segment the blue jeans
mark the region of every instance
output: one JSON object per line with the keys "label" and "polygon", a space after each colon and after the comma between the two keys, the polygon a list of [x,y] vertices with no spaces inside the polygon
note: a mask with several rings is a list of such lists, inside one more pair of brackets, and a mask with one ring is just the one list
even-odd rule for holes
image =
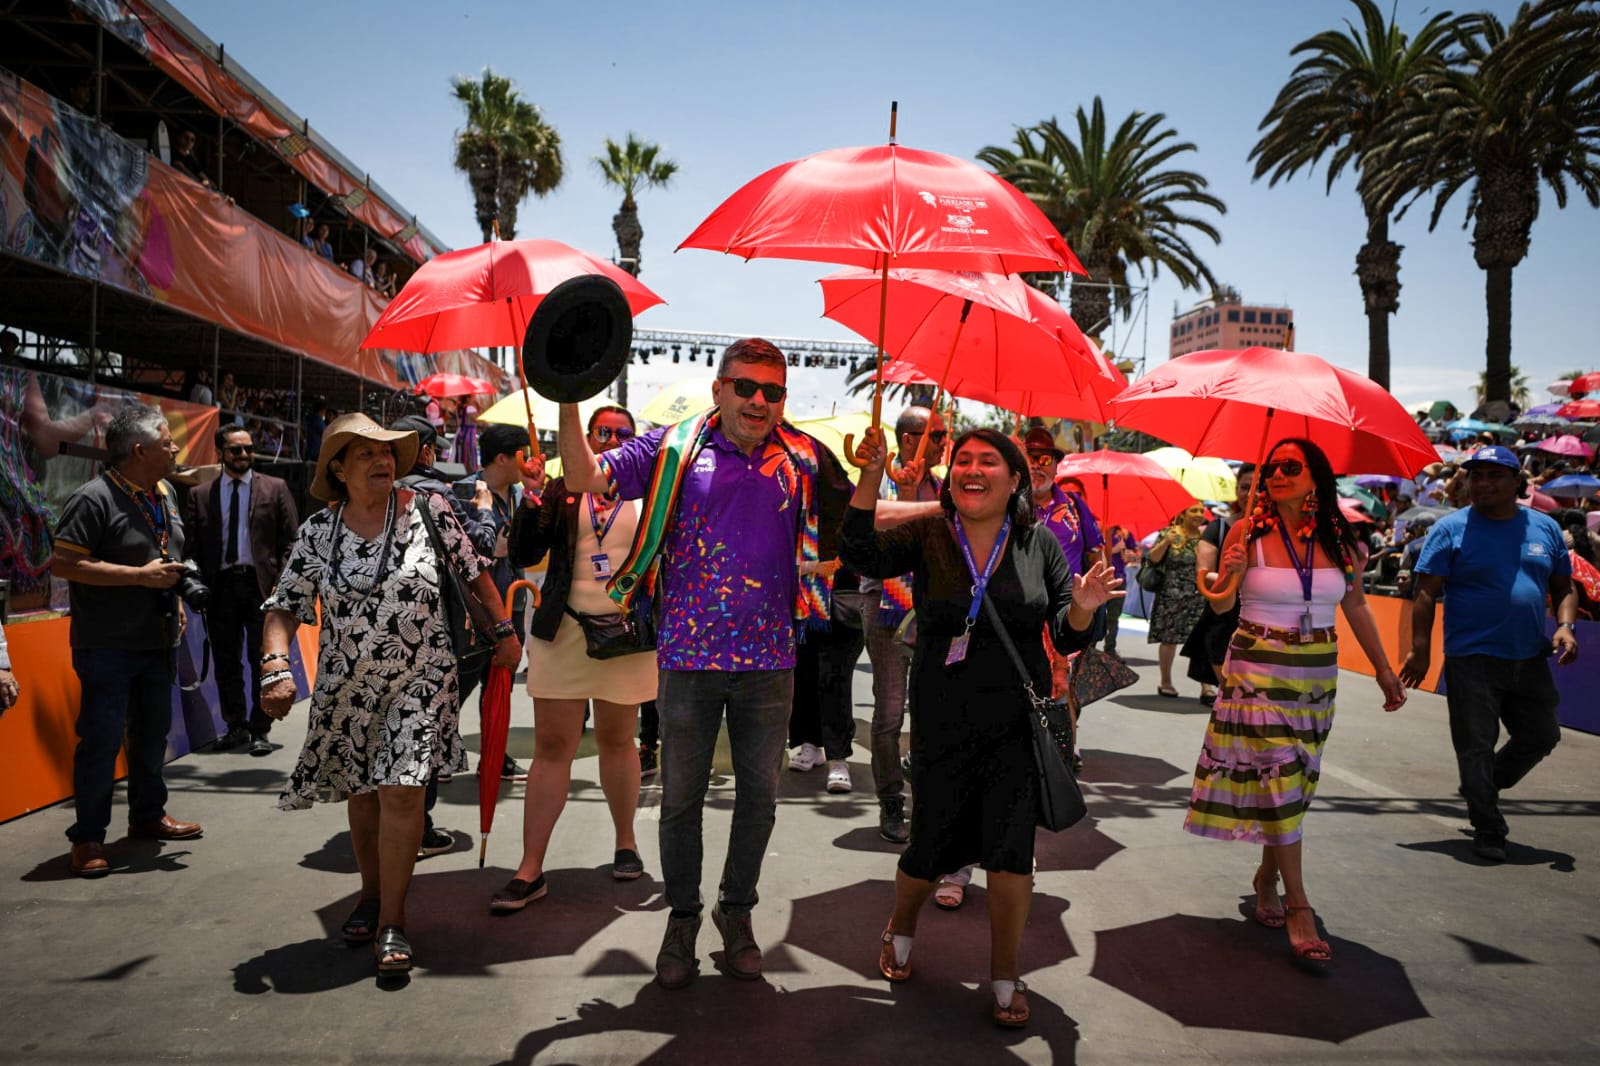
{"label": "blue jeans", "polygon": [[173,660],[171,651],[130,651],[103,649],[73,649],[71,662],[83,688],[76,729],[79,740],[74,757],[74,799],[76,822],[66,833],[72,843],[103,842],[110,822],[116,758],[126,736],[128,766],[129,823],[135,825],[161,820],[168,793],[162,775],[172,715]]}
{"label": "blue jeans", "polygon": [[[1509,828],[1498,807],[1498,793],[1515,785],[1560,742],[1560,728],[1557,711],[1560,700],[1547,659],[1541,656],[1517,661],[1484,655],[1446,657],[1444,671],[1452,743],[1456,753],[1461,786],[1476,838],[1502,844]],[[1505,724],[1508,740],[1496,751],[1501,722]]]}
{"label": "blue jeans", "polygon": [[719,890],[719,902],[728,913],[748,913],[758,901],[757,883],[775,819],[778,776],[793,695],[793,670],[732,671],[662,671],[657,699],[661,728],[661,776],[660,859],[668,902],[676,914],[698,913],[702,908],[700,889],[703,854],[702,816],[720,724],[726,712],[735,783],[735,802],[726,858]]}

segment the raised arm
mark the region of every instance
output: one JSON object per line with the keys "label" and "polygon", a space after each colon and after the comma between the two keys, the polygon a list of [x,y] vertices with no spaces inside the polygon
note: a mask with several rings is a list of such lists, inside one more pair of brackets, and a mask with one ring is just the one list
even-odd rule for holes
{"label": "raised arm", "polygon": [[582,492],[601,493],[608,491],[609,482],[588,442],[577,404],[560,404],[559,409],[558,436],[558,448],[563,464],[562,475],[568,487]]}

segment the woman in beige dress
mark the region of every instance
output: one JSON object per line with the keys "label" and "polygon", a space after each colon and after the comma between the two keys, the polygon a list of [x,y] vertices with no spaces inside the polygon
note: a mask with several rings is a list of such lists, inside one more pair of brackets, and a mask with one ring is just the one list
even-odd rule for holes
{"label": "woman in beige dress", "polygon": [[[513,564],[522,568],[550,556],[541,600],[530,625],[528,646],[528,690],[534,701],[535,751],[524,800],[523,857],[511,881],[489,901],[492,913],[516,912],[547,893],[543,869],[550,838],[567,799],[572,766],[582,734],[586,707],[592,703],[601,785],[614,823],[615,849],[612,873],[616,880],[632,880],[643,873],[633,826],[640,784],[640,764],[634,741],[639,703],[656,698],[657,662],[653,651],[600,660],[588,657],[584,634],[572,612],[601,615],[618,613],[605,590],[608,577],[621,567],[632,542],[638,518],[637,503],[568,490],[562,478],[554,478],[538,502],[526,498],[514,520],[510,543]],[[587,440],[596,453],[614,448],[635,434],[634,419],[624,407],[601,407],[589,417]]]}

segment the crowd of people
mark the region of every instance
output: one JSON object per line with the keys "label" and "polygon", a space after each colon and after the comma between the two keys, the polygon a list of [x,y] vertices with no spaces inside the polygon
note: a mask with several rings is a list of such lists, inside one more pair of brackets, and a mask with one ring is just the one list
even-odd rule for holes
{"label": "crowd of people", "polygon": [[[684,988],[698,977],[705,805],[718,731],[727,724],[735,800],[712,917],[731,978],[758,979],[764,962],[754,928],[763,860],[775,829],[779,773],[826,766],[828,792],[851,791],[851,676],[863,650],[872,664],[871,766],[882,838],[902,846],[883,928],[862,932],[885,980],[909,981],[919,914],[929,898],[956,907],[975,868],[985,871],[991,920],[988,1008],[996,1025],[1022,1027],[1030,1017],[1022,956],[1043,787],[1030,717],[1035,694],[1064,698],[1075,717],[1080,670],[1093,648],[1115,655],[1125,572],[1135,560],[1163,575],[1147,639],[1159,647],[1162,696],[1176,697],[1172,671],[1182,648],[1211,708],[1182,828],[1201,837],[1257,845],[1254,920],[1286,931],[1293,961],[1328,966],[1307,890],[1302,841],[1338,694],[1337,613],[1342,612],[1392,712],[1429,676],[1432,618],[1442,600],[1452,737],[1478,854],[1502,862],[1508,829],[1497,803],[1560,739],[1547,650],[1571,662],[1578,601],[1561,526],[1516,502],[1526,480],[1514,452],[1488,446],[1464,460],[1466,507],[1434,522],[1410,562],[1417,626],[1403,663],[1389,662],[1362,587],[1371,548],[1341,507],[1333,469],[1312,440],[1276,441],[1259,470],[1242,469],[1232,508],[1187,508],[1142,551],[1125,529],[1103,529],[1073,481],[1055,477],[1064,452],[1048,432],[948,431],[937,413],[913,406],[898,418],[893,445],[874,427],[849,461],[860,469],[854,485],[828,447],[784,421],[787,358],[771,343],[751,337],[723,352],[706,412],[641,434],[627,409],[560,407],[560,477],[549,477],[525,430],[490,425],[478,437],[480,469],[451,485],[438,469],[439,428],[424,415],[384,425],[353,412],[318,427],[311,495],[323,505],[301,523],[282,482],[251,469],[260,447],[247,424],[218,431],[222,476],[180,506],[167,480],[176,446],[159,412],[133,404],[107,427],[108,468],[64,507],[52,567],[71,586],[73,663],[82,683],[70,866],[85,878],[108,873],[113,763],[127,734],[130,833],[169,840],[201,836],[201,826],[169,815],[162,770],[175,648],[187,616],[208,611],[227,747],[261,755],[298,696],[290,651],[300,625],[320,627],[305,739],[278,806],[345,803],[362,888],[341,935],[372,947],[381,975],[412,968],[405,902],[416,861],[452,846],[429,815],[440,778],[468,770],[461,706],[492,668],[526,668],[537,739],[523,802],[522,855],[512,878],[486,901],[491,913],[517,913],[549,893],[543,870],[587,718],[613,829],[611,876],[629,881],[646,871],[634,824],[641,776],[661,766],[658,858],[668,911],[654,974],[662,988]],[[487,647],[465,647],[455,630],[466,597],[491,616]],[[539,605],[531,613],[504,598],[525,567],[546,565]],[[1547,595],[1559,621],[1552,648],[1543,636]],[[0,701],[15,698],[15,682],[0,658]],[[911,789],[900,752],[909,710]],[[1059,756],[1076,764],[1075,725]],[[1252,477],[1260,488],[1254,512],[1243,514]],[[948,442],[944,477],[932,470]]]}

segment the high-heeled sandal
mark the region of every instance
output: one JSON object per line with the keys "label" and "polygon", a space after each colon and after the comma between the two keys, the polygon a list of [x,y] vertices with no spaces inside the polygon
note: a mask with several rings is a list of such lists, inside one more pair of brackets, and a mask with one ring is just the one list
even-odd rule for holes
{"label": "high-heeled sandal", "polygon": [[904,964],[899,963],[896,958],[893,933],[887,926],[881,937],[882,943],[878,963],[878,968],[881,975],[891,982],[896,983],[907,981],[911,975],[909,956]]}
{"label": "high-heeled sandal", "polygon": [[[1296,964],[1316,972],[1322,972],[1332,960],[1331,946],[1321,938],[1295,943],[1291,933],[1290,945],[1293,958]],[[1314,909],[1309,905],[1285,905],[1285,911],[1290,913],[1303,911],[1311,913],[1314,921]]]}
{"label": "high-heeled sandal", "polygon": [[375,951],[379,973],[384,975],[397,974],[409,972],[412,967],[413,959],[411,946],[405,937],[403,927],[391,925],[382,928],[378,935],[375,945]]}
{"label": "high-heeled sandal", "polygon": [[992,1019],[998,1027],[1017,1029],[1025,1027],[1030,1019],[1030,1010],[1026,995],[1028,988],[1024,981],[1019,978],[1014,981],[1014,988],[1010,1005],[1002,1007],[997,999],[992,1000]]}
{"label": "high-heeled sandal", "polygon": [[[1261,883],[1264,870],[1258,867],[1252,881],[1257,897],[1254,907],[1254,921],[1267,928],[1283,928],[1286,924],[1286,914],[1282,907],[1264,907],[1260,902],[1260,897],[1266,890]],[[1270,886],[1275,895],[1279,879],[1275,875]]]}

